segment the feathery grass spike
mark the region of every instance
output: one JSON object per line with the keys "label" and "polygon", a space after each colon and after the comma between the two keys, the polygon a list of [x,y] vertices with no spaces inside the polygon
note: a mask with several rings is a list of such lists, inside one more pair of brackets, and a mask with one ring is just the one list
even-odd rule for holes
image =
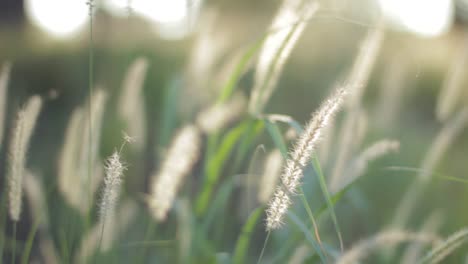
{"label": "feathery grass spike", "polygon": [[150,190],[150,195],[148,198],[148,205],[153,216],[157,221],[163,221],[166,217],[168,212],[171,208],[176,195],[179,188],[197,160],[199,154],[201,143],[200,132],[194,125],[187,125],[180,130],[175,137],[167,153],[166,159],[163,162],[159,171],[152,176]]}
{"label": "feathery grass spike", "polygon": [[321,105],[318,111],[314,113],[310,122],[306,127],[305,131],[300,137],[295,145],[289,158],[286,162],[281,179],[282,185],[277,188],[268,206],[266,225],[267,230],[277,229],[281,226],[282,220],[290,203],[290,194],[296,194],[302,177],[304,167],[310,162],[312,155],[321,139],[323,129],[328,125],[341,106],[346,92],[344,88],[339,88]]}
{"label": "feathery grass spike", "polygon": [[105,170],[104,187],[101,199],[100,208],[100,221],[105,225],[105,217],[113,217],[115,208],[115,204],[118,199],[120,191],[120,186],[122,182],[123,173],[125,168],[120,159],[120,153],[116,151],[108,158],[105,166]]}
{"label": "feathery grass spike", "polygon": [[34,129],[38,115],[41,109],[42,101],[39,96],[34,96],[29,99],[24,108],[19,111],[13,129],[10,144],[8,166],[8,170],[9,200],[9,208],[10,216],[13,221],[18,221],[20,216],[21,210],[22,182],[25,170],[26,160],[26,155],[30,139]]}

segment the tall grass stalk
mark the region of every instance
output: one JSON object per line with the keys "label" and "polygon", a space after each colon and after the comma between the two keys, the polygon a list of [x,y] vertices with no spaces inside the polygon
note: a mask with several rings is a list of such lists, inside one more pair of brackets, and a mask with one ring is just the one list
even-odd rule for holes
{"label": "tall grass stalk", "polygon": [[2,66],[0,73],[0,147],[2,146],[5,123],[6,106],[7,100],[7,94],[9,78],[11,66],[9,62],[5,62]]}

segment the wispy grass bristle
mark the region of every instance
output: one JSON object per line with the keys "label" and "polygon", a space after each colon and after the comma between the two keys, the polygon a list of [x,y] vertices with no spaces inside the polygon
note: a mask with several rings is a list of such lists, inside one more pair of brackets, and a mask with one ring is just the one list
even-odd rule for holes
{"label": "wispy grass bristle", "polygon": [[99,210],[100,221],[104,224],[107,217],[112,217],[116,214],[114,212],[116,203],[119,197],[123,174],[124,170],[126,169],[120,158],[120,152],[115,151],[107,160],[105,166],[105,171],[104,184]]}
{"label": "wispy grass bristle", "polygon": [[339,88],[321,105],[318,111],[313,114],[310,122],[306,127],[304,132],[300,137],[294,147],[289,160],[287,160],[284,172],[281,178],[283,184],[290,193],[296,193],[303,174],[302,170],[310,161],[313,152],[316,148],[318,143],[322,137],[322,132],[336,113],[340,108],[346,92],[345,88]]}
{"label": "wispy grass bristle", "polygon": [[38,96],[32,96],[27,102],[23,108],[19,110],[12,132],[10,141],[8,161],[8,175],[9,209],[10,217],[14,222],[19,221],[21,210],[23,177],[24,177],[26,162],[26,157],[30,139],[35,127],[36,121],[42,106],[42,99]]}
{"label": "wispy grass bristle", "polygon": [[287,211],[290,203],[289,195],[297,193],[303,174],[304,167],[310,162],[312,155],[321,139],[323,130],[330,122],[341,106],[346,92],[345,88],[339,88],[328,98],[312,116],[310,123],[306,127],[304,132],[298,139],[285,165],[281,180],[282,185],[276,190],[266,212],[267,214],[266,227],[267,231],[279,228],[282,223],[282,219]]}
{"label": "wispy grass bristle", "polygon": [[181,129],[176,135],[158,172],[154,173],[151,177],[150,190],[150,195],[147,200],[150,211],[155,220],[160,221],[165,220],[168,212],[171,208],[179,188],[183,183],[185,177],[189,174],[199,155],[201,144],[200,131],[193,125],[187,125]]}

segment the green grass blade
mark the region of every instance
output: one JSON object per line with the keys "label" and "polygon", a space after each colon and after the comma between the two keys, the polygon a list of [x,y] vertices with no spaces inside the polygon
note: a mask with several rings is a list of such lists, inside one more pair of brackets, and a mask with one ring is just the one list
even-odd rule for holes
{"label": "green grass blade", "polygon": [[316,154],[314,154],[312,160],[313,167],[315,171],[318,178],[319,184],[326,201],[326,204],[331,215],[335,230],[337,234],[339,240],[340,246],[341,251],[343,251],[343,244],[342,237],[339,225],[334,209],[334,204],[332,203],[332,199],[328,190],[324,176],[320,165],[319,160]]}
{"label": "green grass blade", "polygon": [[205,212],[208,207],[211,197],[214,188],[217,183],[220,173],[220,172],[232,151],[235,146],[235,144],[243,134],[243,133],[248,126],[248,122],[243,122],[228,133],[223,139],[220,146],[216,152],[212,157],[206,157],[211,160],[209,160],[206,176],[202,191],[199,196],[196,202],[196,209],[197,215],[201,215]]}
{"label": "green grass blade", "polygon": [[239,60],[233,72],[229,77],[226,83],[223,87],[217,101],[218,105],[219,104],[223,103],[229,99],[236,87],[241,77],[247,70],[255,54],[259,51],[263,44],[266,38],[262,37],[261,39],[257,41],[249,48],[246,51]]}
{"label": "green grass blade", "polygon": [[[432,179],[433,178],[443,180],[451,181],[466,184],[468,184],[468,180],[462,178],[451,176],[444,175],[439,173],[432,172],[428,174],[435,176],[430,178]],[[419,173],[423,171],[422,169],[413,167],[395,166],[391,166],[389,167],[385,167],[384,169],[386,170],[395,171],[414,172]]]}
{"label": "green grass blade", "polygon": [[235,175],[222,183],[213,201],[204,217],[201,229],[206,231],[211,225],[214,221],[217,213],[221,208],[225,207],[226,204],[234,188],[239,180],[239,175]]}
{"label": "green grass blade", "polygon": [[42,219],[37,219],[31,229],[28,235],[24,250],[23,251],[21,263],[24,264],[30,263],[29,262],[29,258],[33,243],[38,230],[39,224],[41,220]]}
{"label": "green grass blade", "polygon": [[233,171],[232,173],[236,173],[241,165],[242,162],[245,158],[248,151],[252,147],[254,139],[263,131],[264,125],[262,121],[258,121],[250,119],[246,122],[249,122],[249,126],[246,130],[243,136],[234,160],[234,166],[232,167]]}
{"label": "green grass blade", "polygon": [[239,264],[246,263],[245,258],[246,254],[248,250],[252,233],[259,220],[261,215],[262,215],[263,209],[262,207],[259,207],[253,211],[244,225],[236,243],[233,260],[233,264]]}
{"label": "green grass blade", "polygon": [[264,120],[267,130],[273,141],[275,145],[280,151],[282,155],[285,160],[288,156],[288,152],[287,147],[284,141],[280,131],[277,125],[267,120]]}
{"label": "green grass blade", "polygon": [[158,141],[159,139],[159,147],[163,147],[167,146],[170,140],[173,130],[176,125],[175,124],[177,110],[176,110],[180,84],[177,80],[173,80],[169,85],[166,90],[165,97],[163,102],[162,117],[162,122],[159,136]]}
{"label": "green grass blade", "polygon": [[321,247],[317,240],[312,236],[312,232],[309,231],[306,225],[302,222],[298,216],[293,213],[293,212],[289,211],[287,214],[288,218],[304,235],[306,239],[311,245],[315,251],[319,256],[322,263],[327,263],[327,260],[325,256],[321,250]]}

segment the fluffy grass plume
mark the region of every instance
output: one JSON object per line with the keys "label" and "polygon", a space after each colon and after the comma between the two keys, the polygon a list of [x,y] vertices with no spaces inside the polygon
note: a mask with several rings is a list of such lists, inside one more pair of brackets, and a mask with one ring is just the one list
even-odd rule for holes
{"label": "fluffy grass plume", "polygon": [[120,158],[120,152],[115,151],[107,160],[105,166],[105,170],[104,185],[99,208],[99,212],[100,220],[104,226],[106,217],[113,217],[114,215],[116,201],[118,200],[120,192],[120,188],[122,181],[123,174],[125,167],[122,162]]}
{"label": "fluffy grass plume", "polygon": [[7,92],[9,79],[10,71],[10,67],[11,69],[10,63],[7,62],[3,64],[0,74],[0,146],[2,146],[4,129],[5,117],[6,110]]}
{"label": "fluffy grass plume", "polygon": [[[98,154],[98,148],[100,144],[100,136],[103,113],[107,97],[106,93],[101,89],[97,89],[92,97],[91,106],[92,104],[91,122],[88,117],[83,107],[79,107],[73,112],[65,133],[65,138],[58,166],[59,174],[58,183],[59,187],[67,202],[73,207],[78,210],[84,215],[89,209],[92,204],[88,192],[89,190],[93,194],[96,190],[102,177],[102,168],[99,166],[93,166],[94,169],[92,178],[88,180],[88,168],[90,160],[93,164],[98,164],[97,160]],[[92,137],[93,142],[92,146],[85,142],[89,142],[89,127],[90,121],[92,125]]]}
{"label": "fluffy grass plume", "polygon": [[466,70],[468,66],[468,38],[467,36],[465,41],[464,41],[460,51],[456,53],[456,57],[448,72],[443,84],[437,101],[436,110],[436,116],[440,121],[444,121],[448,119],[455,109],[457,107],[459,99],[463,96],[463,92],[466,87],[466,83],[464,83],[466,74]]}
{"label": "fluffy grass plume", "polygon": [[468,228],[463,228],[465,229],[460,230],[449,237],[448,239],[441,243],[436,247],[425,255],[425,257],[421,259],[418,263],[420,264],[424,264],[428,263],[432,264],[439,263],[457,249],[468,240]]}
{"label": "fluffy grass plume", "polygon": [[201,111],[197,116],[196,123],[200,130],[204,132],[209,134],[218,131],[226,126],[238,118],[244,113],[245,109],[246,102],[245,97],[241,94],[236,93],[231,99],[225,103],[216,104],[212,106]]}
{"label": "fluffy grass plume", "polygon": [[9,149],[8,164],[8,174],[9,206],[9,210],[10,216],[13,221],[19,221],[21,210],[21,203],[23,178],[25,171],[27,149],[28,149],[30,139],[32,134],[43,102],[39,96],[33,96],[28,101],[24,107],[18,112],[12,131]]}
{"label": "fluffy grass plume", "polygon": [[381,232],[380,232],[374,236],[366,239],[359,242],[350,249],[343,254],[336,262],[336,264],[354,264],[361,263],[363,259],[370,255],[378,249],[384,248],[391,245],[395,245],[406,242],[421,242],[425,243],[434,244],[440,240],[436,235],[428,233],[417,233],[405,230],[386,230]]}
{"label": "fluffy grass plume", "polygon": [[355,158],[352,162],[345,178],[343,178],[336,187],[331,188],[331,192],[336,193],[340,191],[348,185],[366,172],[369,163],[389,153],[398,151],[400,146],[399,141],[394,140],[384,139],[374,143]]}
{"label": "fluffy grass plume", "polygon": [[277,148],[268,154],[264,163],[263,173],[259,183],[258,200],[262,203],[267,203],[274,191],[281,173],[283,162],[283,158],[280,151]]}
{"label": "fluffy grass plume", "polygon": [[271,33],[267,37],[260,53],[254,78],[254,85],[252,92],[249,108],[249,112],[256,114],[260,114],[265,106],[268,100],[273,92],[285,63],[298,40],[305,28],[308,19],[310,19],[318,9],[319,5],[317,1],[301,0],[285,0],[279,9],[274,19],[270,28]]}
{"label": "fluffy grass plume", "polygon": [[193,125],[187,125],[180,130],[176,135],[168,151],[159,171],[151,176],[150,195],[148,198],[148,206],[153,217],[158,221],[163,221],[166,217],[168,212],[171,208],[177,193],[185,178],[192,168],[198,158],[201,146],[200,131]]}
{"label": "fluffy grass plume", "polygon": [[136,139],[134,146],[138,149],[141,149],[145,141],[145,130],[146,132],[145,122],[146,122],[143,96],[142,92],[145,78],[148,66],[148,60],[142,57],[136,59],[129,67],[123,81],[121,94],[119,99],[118,108],[119,114],[124,121],[129,134]]}
{"label": "fluffy grass plume", "polygon": [[282,184],[276,190],[270,202],[266,211],[267,216],[266,223],[266,228],[268,231],[279,228],[282,224],[282,220],[290,204],[290,194],[295,194],[301,182],[304,167],[309,163],[313,152],[316,148],[321,138],[323,129],[326,127],[341,107],[346,92],[344,88],[339,88],[321,105],[318,111],[314,113],[310,122],[306,127],[304,132],[297,141],[286,163],[281,179]]}

